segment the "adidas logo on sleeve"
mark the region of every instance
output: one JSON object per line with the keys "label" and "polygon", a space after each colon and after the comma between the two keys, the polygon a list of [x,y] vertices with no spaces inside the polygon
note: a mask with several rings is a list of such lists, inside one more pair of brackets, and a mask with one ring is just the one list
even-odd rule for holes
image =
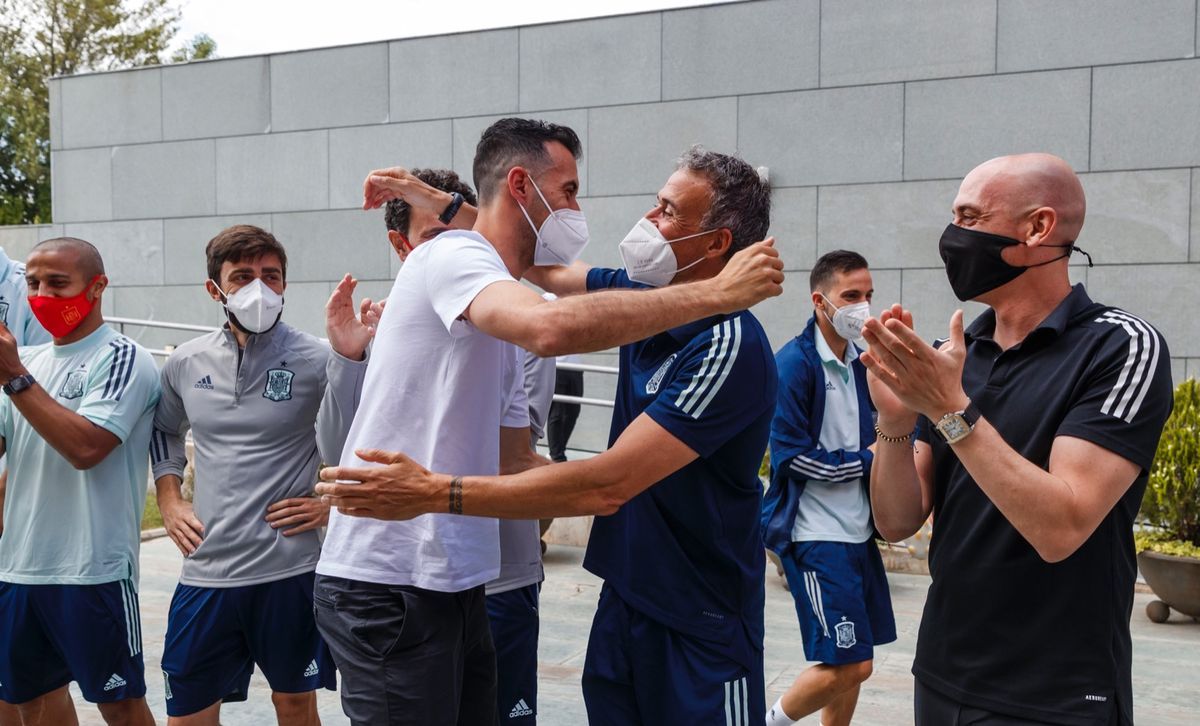
{"label": "adidas logo on sleeve", "polygon": [[194,389],[210,390],[214,390],[214,386],[210,375],[207,375],[194,384]]}
{"label": "adidas logo on sleeve", "polygon": [[512,719],[515,718],[534,715],[534,711],[529,707],[522,697],[515,705],[511,711],[508,718]]}
{"label": "adidas logo on sleeve", "polygon": [[304,678],[316,676],[319,674],[319,668],[314,659],[313,661],[310,662],[303,675]]}
{"label": "adidas logo on sleeve", "polygon": [[127,681],[117,674],[114,673],[108,680],[103,690],[107,692],[127,685]]}

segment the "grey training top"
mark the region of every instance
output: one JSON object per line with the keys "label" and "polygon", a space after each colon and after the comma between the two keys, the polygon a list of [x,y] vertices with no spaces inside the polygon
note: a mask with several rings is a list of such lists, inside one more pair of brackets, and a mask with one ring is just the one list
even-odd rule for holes
{"label": "grey training top", "polygon": [[524,386],[529,402],[530,429],[534,442],[544,437],[550,407],[555,390],[556,370],[556,358],[541,358],[530,352],[522,350],[525,382]]}
{"label": "grey training top", "polygon": [[326,342],[280,322],[268,332],[250,336],[240,358],[237,343],[228,327],[184,343],[166,360],[161,373],[163,393],[155,413],[151,458],[155,480],[170,473],[182,478],[185,465],[185,433],[192,428],[195,459],[194,512],[204,527],[202,544],[184,561],[180,582],[185,585],[220,588],[266,583],[315,570],[321,543],[316,529],[286,538],[265,521],[268,506],[282,499],[312,495],[320,462],[337,462],[361,391],[366,362],[354,362],[334,353]]}
{"label": "grey training top", "polygon": [[[541,555],[540,528],[538,520],[517,520],[499,519],[501,566],[499,577],[486,584],[486,594],[493,595],[517,589],[541,582],[544,578]],[[555,358],[540,358],[522,349],[524,374],[524,388],[529,401],[529,411],[531,438],[535,440],[542,437],[555,387]]]}

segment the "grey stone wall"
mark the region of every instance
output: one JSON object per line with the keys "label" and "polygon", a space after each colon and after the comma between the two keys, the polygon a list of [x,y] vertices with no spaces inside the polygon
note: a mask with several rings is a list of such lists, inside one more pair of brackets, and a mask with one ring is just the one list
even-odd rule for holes
{"label": "grey stone wall", "polygon": [[[810,314],[805,273],[821,253],[844,246],[862,251],[873,265],[879,304],[900,301],[915,310],[921,334],[935,338],[956,306],[935,251],[959,178],[978,162],[1002,153],[1042,149],[1063,156],[1083,175],[1090,211],[1080,244],[1094,254],[1096,268],[1071,267],[1098,300],[1126,307],[1160,327],[1170,344],[1175,377],[1200,374],[1200,100],[1197,0],[1063,0],[1053,3],[1012,0],[764,0],[753,2],[352,46],[59,79],[51,87],[55,225],[0,234],[0,242],[17,255],[37,238],[66,233],[90,239],[106,256],[115,289],[105,304],[116,315],[217,324],[221,310],[202,293],[204,242],[225,225],[245,220],[272,229],[292,252],[287,319],[317,333],[331,282],[347,271],[363,279],[369,295],[384,295],[397,268],[384,239],[382,214],[357,211],[364,172],[377,165],[450,166],[467,175],[480,129],[503,115],[539,116],[573,125],[585,144],[582,204],[592,227],[591,263],[617,264],[616,243],[651,203],[679,151],[697,142],[769,167],[776,190],[773,228],[791,276],[785,295],[756,309],[777,347],[797,332]],[[587,408],[575,443],[598,449],[607,437],[607,411]],[[612,380],[588,375],[588,395],[611,396]],[[148,344],[176,342],[177,335],[133,330]]]}

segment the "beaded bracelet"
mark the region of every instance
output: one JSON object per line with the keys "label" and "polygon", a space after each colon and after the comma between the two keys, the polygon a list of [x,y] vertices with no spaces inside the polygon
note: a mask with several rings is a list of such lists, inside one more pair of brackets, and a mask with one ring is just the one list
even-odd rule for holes
{"label": "beaded bracelet", "polygon": [[911,434],[900,436],[891,436],[884,434],[877,423],[875,423],[874,428],[877,438],[887,443],[900,444],[910,444]]}

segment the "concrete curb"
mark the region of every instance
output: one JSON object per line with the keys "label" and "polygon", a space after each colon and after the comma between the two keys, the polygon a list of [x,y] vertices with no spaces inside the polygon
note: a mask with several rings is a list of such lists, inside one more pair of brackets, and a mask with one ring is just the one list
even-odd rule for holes
{"label": "concrete curb", "polygon": [[141,531],[141,541],[144,542],[149,541],[163,537],[167,535],[165,528],[160,527]]}

